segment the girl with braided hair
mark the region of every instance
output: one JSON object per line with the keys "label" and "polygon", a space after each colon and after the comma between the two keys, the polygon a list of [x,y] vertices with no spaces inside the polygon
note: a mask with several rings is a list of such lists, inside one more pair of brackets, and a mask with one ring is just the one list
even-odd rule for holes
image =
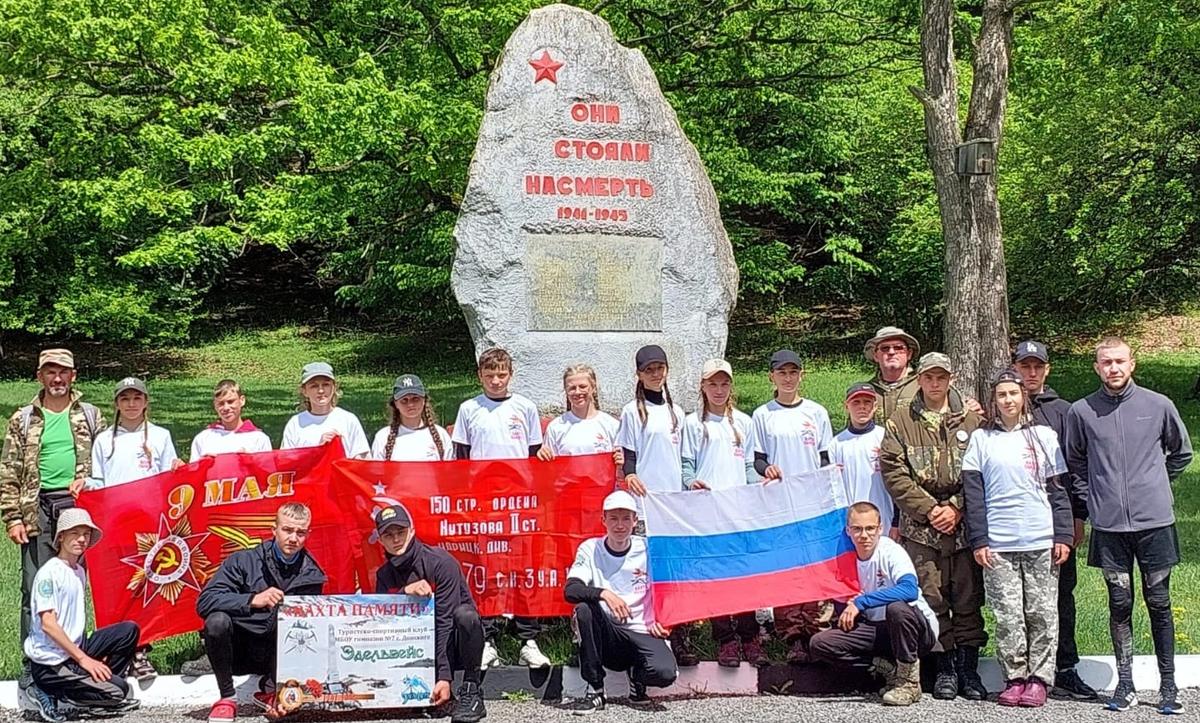
{"label": "girl with braided hair", "polygon": [[648,345],[639,349],[636,355],[637,381],[634,400],[625,405],[621,413],[618,443],[623,449],[623,474],[627,489],[637,497],[644,496],[649,490],[662,491],[677,491],[682,486],[681,452],[681,436],[684,417],[682,408],[673,403],[667,383],[668,367],[666,352],[658,345]]}
{"label": "girl with braided hair", "polygon": [[1047,689],[1054,681],[1058,634],[1057,595],[1058,567],[1068,558],[1074,535],[1072,512],[1064,483],[1068,471],[1057,435],[1050,427],[1034,424],[1022,378],[1016,370],[1006,368],[993,379],[988,423],[972,433],[961,465],[967,537],[977,563],[982,567],[986,595],[996,619],[997,656],[1007,684],[998,701],[1003,706],[1041,707],[1047,698]]}
{"label": "girl with braided hair", "polygon": [[[177,456],[170,431],[149,421],[149,394],[146,384],[138,378],[128,377],[118,383],[114,392],[115,417],[113,427],[97,435],[92,451],[92,472],[86,488],[96,489],[128,483],[178,468],[184,464]],[[130,671],[140,681],[150,681],[158,674],[147,656],[150,646],[136,648]]]}
{"label": "girl with braided hair", "polygon": [[403,461],[428,461],[451,460],[455,458],[454,447],[449,434],[444,428],[438,425],[434,409],[422,380],[414,374],[405,374],[395,380],[389,405],[390,423],[376,432],[371,449],[371,458],[378,460]]}
{"label": "girl with braided hair", "polygon": [[[683,487],[692,490],[722,489],[759,482],[759,478],[753,468],[750,417],[736,408],[732,369],[727,361],[712,358],[702,366],[698,410],[685,419],[681,451]],[[742,659],[754,666],[765,666],[769,661],[761,643],[755,611],[751,610],[734,615],[724,615],[711,619],[713,637],[718,644],[717,663],[724,667],[738,667]]]}

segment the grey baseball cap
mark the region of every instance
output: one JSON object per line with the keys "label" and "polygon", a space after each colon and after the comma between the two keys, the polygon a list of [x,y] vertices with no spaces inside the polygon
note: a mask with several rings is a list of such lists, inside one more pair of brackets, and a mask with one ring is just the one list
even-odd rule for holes
{"label": "grey baseball cap", "polygon": [[422,381],[418,376],[410,374],[400,376],[396,379],[393,385],[393,399],[397,400],[410,395],[417,395],[423,397],[427,397],[427,391]]}
{"label": "grey baseball cap", "polygon": [[953,366],[949,357],[945,354],[938,352],[929,352],[920,358],[915,373],[920,374],[935,368],[941,369],[949,373],[953,374]]}
{"label": "grey baseball cap", "polygon": [[325,362],[311,362],[303,366],[300,383],[302,385],[317,377],[326,377],[332,380],[336,380],[331,365]]}
{"label": "grey baseball cap", "polygon": [[136,390],[149,397],[147,386],[143,381],[135,377],[127,377],[118,382],[112,397],[116,399],[122,392],[130,390]]}

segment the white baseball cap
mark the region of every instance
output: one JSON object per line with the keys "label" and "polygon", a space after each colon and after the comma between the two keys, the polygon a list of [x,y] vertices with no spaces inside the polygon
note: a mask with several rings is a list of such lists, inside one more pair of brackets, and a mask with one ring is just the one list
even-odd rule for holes
{"label": "white baseball cap", "polygon": [[608,495],[603,502],[603,511],[618,510],[629,510],[637,513],[637,506],[635,498],[629,493],[622,490],[618,490]]}
{"label": "white baseball cap", "polygon": [[701,373],[701,379],[708,379],[718,373],[723,372],[732,379],[733,375],[733,371],[730,364],[726,361],[722,359],[710,359],[704,363]]}

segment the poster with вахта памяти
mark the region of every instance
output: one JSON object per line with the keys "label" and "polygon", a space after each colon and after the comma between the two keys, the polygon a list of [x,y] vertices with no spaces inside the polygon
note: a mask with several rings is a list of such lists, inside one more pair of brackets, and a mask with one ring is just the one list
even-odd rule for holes
{"label": "poster with \u0432\u0430\u0445\u0442\u0430 \u043f\u0430\u043c\u044f\u0442\u0438", "polygon": [[428,707],[435,680],[434,599],[401,595],[353,594],[347,595],[287,596],[279,607],[277,631],[277,705],[286,713],[302,710],[346,711],[364,708]]}

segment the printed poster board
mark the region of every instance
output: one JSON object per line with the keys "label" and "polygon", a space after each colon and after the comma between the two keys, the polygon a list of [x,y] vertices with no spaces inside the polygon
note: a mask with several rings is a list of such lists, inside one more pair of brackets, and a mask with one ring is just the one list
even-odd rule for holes
{"label": "printed poster board", "polygon": [[300,710],[345,711],[360,709],[428,706],[435,681],[434,599],[402,595],[353,594],[349,595],[287,596],[279,607],[277,631],[277,687],[279,708],[288,713]]}

